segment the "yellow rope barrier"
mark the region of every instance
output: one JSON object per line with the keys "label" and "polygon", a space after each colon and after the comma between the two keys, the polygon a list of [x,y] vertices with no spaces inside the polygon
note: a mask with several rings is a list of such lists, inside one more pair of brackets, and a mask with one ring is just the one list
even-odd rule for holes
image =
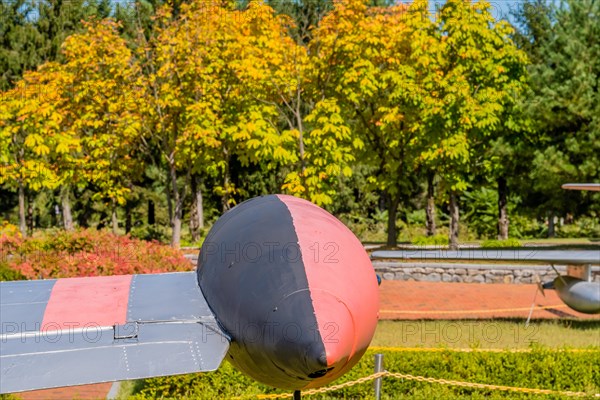
{"label": "yellow rope barrier", "polygon": [[[388,375],[388,371],[383,371],[371,375],[360,378],[354,381],[345,382],[340,384],[320,388],[307,390],[302,392],[302,396],[306,396],[325,393],[332,391],[338,390],[344,388],[354,386],[363,383]],[[269,399],[292,398],[294,394],[288,393],[285,394],[271,394],[257,395],[257,399]]]}
{"label": "yellow rope barrier", "polygon": [[[441,384],[453,386],[465,387],[488,390],[494,390],[547,395],[560,395],[570,397],[579,397],[590,396],[600,398],[600,394],[594,394],[582,392],[550,390],[548,389],[524,388],[500,385],[486,384],[451,380],[427,377],[392,372],[386,371],[382,371],[356,380],[321,388],[307,390],[302,392],[303,397],[317,394],[321,394],[360,384],[374,380],[380,377],[389,377],[414,381]],[[259,399],[284,399],[293,397],[293,393],[284,393],[282,394],[260,394],[234,398],[238,400],[252,398]]]}
{"label": "yellow rope barrier", "polygon": [[[520,308],[489,309],[471,310],[441,310],[437,311],[433,310],[425,310],[421,311],[411,310],[391,310],[385,309],[378,311],[381,313],[406,314],[414,314],[418,315],[423,314],[464,314],[485,313],[504,312],[525,311],[529,311],[531,307],[522,307]],[[537,306],[533,310],[539,310],[561,308],[565,308],[568,306],[564,304],[558,304],[560,305]]]}
{"label": "yellow rope barrier", "polygon": [[[499,385],[486,384],[440,379],[417,376],[406,374],[388,372],[387,375],[396,378],[423,382],[443,384],[454,386],[466,387],[490,390],[511,391],[516,392],[538,394],[547,394],[560,395],[572,397],[578,397],[589,396],[590,393],[569,391],[558,391],[545,389],[529,388],[523,388]],[[600,397],[600,394],[594,394],[593,397]]]}

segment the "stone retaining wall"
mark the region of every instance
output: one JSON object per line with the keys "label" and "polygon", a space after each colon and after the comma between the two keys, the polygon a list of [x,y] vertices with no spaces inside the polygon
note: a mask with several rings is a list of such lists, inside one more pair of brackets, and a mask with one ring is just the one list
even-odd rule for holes
{"label": "stone retaining wall", "polygon": [[[557,275],[550,265],[512,264],[472,264],[450,263],[414,263],[373,260],[373,265],[376,271],[383,279],[390,280],[439,282],[492,283],[536,283],[534,276],[538,276],[542,282],[552,281]],[[600,267],[596,266],[592,268],[592,280],[600,283]],[[555,268],[562,274],[566,274],[566,265],[559,265]]]}

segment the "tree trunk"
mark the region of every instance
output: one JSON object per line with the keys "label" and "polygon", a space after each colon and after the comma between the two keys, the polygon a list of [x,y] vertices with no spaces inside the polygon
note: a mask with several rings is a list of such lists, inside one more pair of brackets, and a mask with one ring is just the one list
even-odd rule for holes
{"label": "tree trunk", "polygon": [[125,219],[125,230],[126,234],[130,233],[132,228],[132,208],[133,208],[130,202],[127,202],[125,206],[125,214],[126,212]]}
{"label": "tree trunk", "polygon": [[70,188],[67,186],[62,186],[60,193],[62,209],[63,223],[64,229],[67,231],[72,231],[74,227],[73,226],[73,220],[70,201]]}
{"label": "tree trunk", "polygon": [[498,240],[504,240],[508,239],[508,231],[509,225],[508,208],[507,210],[508,202],[507,198],[508,196],[508,191],[506,179],[504,177],[500,177],[497,181],[498,187]]}
{"label": "tree trunk", "polygon": [[104,229],[106,226],[107,221],[106,221],[108,217],[106,211],[103,211],[100,213],[98,225],[97,223],[96,228],[98,230]]}
{"label": "tree trunk", "polygon": [[55,227],[59,224],[58,220],[59,208],[58,204],[53,204],[53,206],[51,209],[50,215],[51,223],[51,227]]}
{"label": "tree trunk", "polygon": [[555,217],[554,212],[550,212],[548,218],[548,238],[554,238],[555,236],[555,223],[554,221]]}
{"label": "tree trunk", "polygon": [[25,210],[25,190],[22,182],[19,182],[18,192],[19,212],[19,225],[20,231],[23,237],[27,237],[26,221]]}
{"label": "tree trunk", "polygon": [[166,196],[167,203],[168,217],[169,222],[172,227],[173,221],[173,206],[172,201],[171,190],[169,189],[169,185],[168,182],[165,186]]}
{"label": "tree trunk", "polygon": [[426,236],[434,236],[436,232],[435,212],[434,185],[434,172],[429,172],[427,179],[427,193],[426,216]]}
{"label": "tree trunk", "polygon": [[152,200],[148,200],[148,207],[147,224],[150,225],[154,225],[155,223],[155,205],[153,201]]}
{"label": "tree trunk", "polygon": [[451,220],[450,221],[450,229],[449,238],[450,246],[449,246],[451,250],[458,250],[459,244],[458,237],[459,239],[459,210],[458,197],[457,193],[452,191],[450,194],[450,201],[449,208]]}
{"label": "tree trunk", "polygon": [[229,154],[225,148],[224,153],[226,160],[226,165],[223,178],[223,193],[221,197],[222,207],[222,211],[223,213],[227,212],[230,208],[229,194],[230,184],[230,169],[229,165],[230,163],[230,159]]}
{"label": "tree trunk", "polygon": [[91,207],[91,202],[86,201],[82,201],[82,209],[78,214],[77,218],[78,226],[80,227],[87,228],[90,226],[89,221],[92,215],[93,211]]}
{"label": "tree trunk", "polygon": [[191,179],[191,187],[193,199],[190,214],[190,231],[193,241],[198,241],[200,238],[201,231],[204,227],[203,208],[203,202],[202,189],[200,185],[196,176],[192,174]]}
{"label": "tree trunk", "polygon": [[398,196],[388,195],[388,204],[389,206],[388,211],[387,242],[387,246],[392,247],[397,246],[397,235],[398,235],[396,223],[397,214],[397,210],[399,202]]}
{"label": "tree trunk", "polygon": [[181,241],[181,217],[180,217],[176,215],[174,216],[173,227],[171,246],[174,248],[179,249],[181,245],[180,243]]}
{"label": "tree trunk", "polygon": [[111,217],[112,227],[112,231],[114,234],[118,234],[118,224],[117,209],[117,205],[115,200],[113,200],[112,203]]}
{"label": "tree trunk", "polygon": [[31,194],[30,193],[27,197],[27,227],[28,233],[30,236],[33,232],[34,224],[34,213],[33,204],[34,202]]}
{"label": "tree trunk", "polygon": [[175,248],[180,248],[181,234],[181,228],[183,212],[183,201],[182,197],[179,192],[179,189],[177,183],[177,176],[175,166],[174,164],[170,166],[170,171],[172,191],[172,195],[174,203],[174,206],[172,222],[172,233],[171,246]]}
{"label": "tree trunk", "polygon": [[224,186],[223,195],[221,196],[222,210],[223,213],[227,212],[230,208],[230,204],[229,199],[230,199],[229,192],[229,173],[228,170],[225,174],[224,179]]}

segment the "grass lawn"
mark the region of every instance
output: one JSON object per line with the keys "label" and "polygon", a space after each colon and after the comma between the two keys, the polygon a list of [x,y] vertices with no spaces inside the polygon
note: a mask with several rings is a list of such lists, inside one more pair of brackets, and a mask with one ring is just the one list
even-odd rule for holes
{"label": "grass lawn", "polygon": [[587,348],[594,347],[600,349],[600,320],[546,320],[532,321],[529,326],[525,328],[525,321],[518,319],[494,320],[418,321],[380,321],[373,340],[371,346],[395,347],[456,348],[507,349],[522,349],[537,345],[553,348],[569,347],[580,348]]}

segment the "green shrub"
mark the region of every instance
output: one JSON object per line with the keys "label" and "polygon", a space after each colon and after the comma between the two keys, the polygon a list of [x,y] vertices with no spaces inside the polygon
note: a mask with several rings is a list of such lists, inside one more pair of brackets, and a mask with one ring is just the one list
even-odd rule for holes
{"label": "green shrub", "polygon": [[504,240],[494,240],[492,239],[483,241],[481,245],[481,247],[486,248],[508,248],[521,247],[522,245],[517,239],[511,238]]}
{"label": "green shrub", "polygon": [[16,225],[11,224],[7,221],[5,220],[4,219],[0,225],[0,237],[1,235],[12,236],[21,236],[19,229]]}
{"label": "green shrub", "polygon": [[[435,378],[518,387],[548,389],[559,391],[580,391],[596,393],[600,390],[600,369],[589,366],[600,365],[600,352],[573,352],[547,349],[539,347],[528,353],[456,352],[451,351],[429,352],[418,351],[384,352],[384,366],[387,371]],[[225,362],[218,371],[212,373],[185,375],[176,377],[156,378],[145,380],[133,398],[137,400],[164,398],[212,399],[254,395],[260,393],[286,393],[255,382],[235,370]],[[421,399],[439,398],[518,399],[535,397],[527,394],[458,387],[386,377],[383,382],[384,399],[416,398]],[[312,399],[370,399],[373,395],[372,382],[367,382],[321,395],[306,397]],[[351,371],[333,384],[355,380],[373,373],[373,351],[369,351]]]}
{"label": "green shrub", "polygon": [[33,237],[23,239],[19,235],[11,236],[4,234],[0,236],[0,244],[2,251],[2,260],[10,270],[15,271],[28,279],[108,275],[186,271],[194,268],[180,251],[153,241],[149,242],[131,238],[127,235],[119,236],[106,231],[88,230],[69,231],[49,230],[37,234]]}
{"label": "green shrub", "polygon": [[509,218],[509,236],[519,239],[523,239],[540,238],[545,237],[546,232],[546,228],[544,224],[535,218],[529,217],[515,213],[512,213]]}
{"label": "green shrub", "polygon": [[[498,212],[498,194],[496,189],[483,187],[464,194],[464,218],[469,230],[476,234],[477,238],[494,238],[497,234]],[[509,216],[509,236],[517,238],[539,238],[544,237],[544,224],[534,218],[518,214],[521,199],[515,195],[509,195],[508,203],[507,207]]]}
{"label": "green shrub", "polygon": [[386,240],[387,214],[388,216],[387,210],[383,211],[379,211],[375,213],[370,217],[365,216],[361,213],[359,213],[348,215],[340,215],[339,218],[362,242],[381,242]]}
{"label": "green shrub", "polygon": [[467,223],[469,229],[474,231],[480,239],[494,236],[497,232],[498,198],[497,190],[482,187],[463,194],[464,219]]}
{"label": "green shrub", "polygon": [[574,223],[570,224],[565,224],[557,227],[556,232],[556,236],[562,238],[578,238],[582,237],[593,238],[600,238],[600,223],[597,218],[589,217],[579,217]]}
{"label": "green shrub", "polygon": [[10,268],[7,262],[0,261],[0,281],[5,281],[22,280],[26,278],[20,273]]}
{"label": "green shrub", "polygon": [[170,233],[170,229],[161,225],[144,225],[137,227],[133,227],[129,235],[133,238],[148,241],[157,241],[161,243],[166,244],[170,243],[171,238]]}
{"label": "green shrub", "polygon": [[407,213],[406,218],[407,224],[411,226],[425,226],[426,222],[426,213],[425,209],[421,208]]}
{"label": "green shrub", "polygon": [[9,394],[0,394],[0,400],[20,400],[20,397],[15,396],[17,395]]}
{"label": "green shrub", "polygon": [[136,386],[136,395],[130,400],[137,399],[189,398],[200,399],[225,399],[240,394],[258,394],[273,390],[266,386],[258,383],[234,369],[230,363],[224,362],[221,366],[218,371],[209,373],[188,374],[175,376],[160,377],[143,380],[141,384]]}
{"label": "green shrub", "polygon": [[418,236],[414,238],[411,242],[412,244],[420,246],[431,245],[445,246],[449,244],[448,236],[443,234],[437,234],[432,236]]}

